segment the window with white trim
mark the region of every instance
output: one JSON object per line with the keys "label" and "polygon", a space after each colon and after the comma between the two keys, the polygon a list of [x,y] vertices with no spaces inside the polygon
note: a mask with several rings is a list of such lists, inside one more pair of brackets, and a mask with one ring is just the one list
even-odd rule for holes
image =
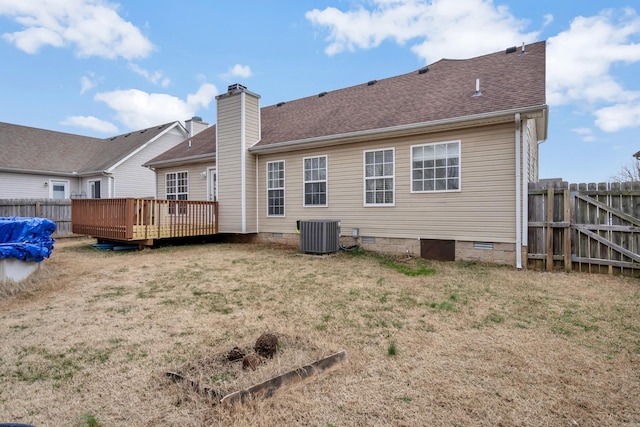
{"label": "window with white trim", "polygon": [[101,180],[90,180],[89,182],[88,180],[90,198],[101,198]]}
{"label": "window with white trim", "polygon": [[308,157],[303,159],[304,201],[304,207],[315,206],[327,207],[327,156]]}
{"label": "window with white trim", "polygon": [[[188,172],[184,171],[185,172],[176,172],[166,173],[165,177],[166,183],[166,200],[188,200]],[[169,206],[169,214],[187,214],[187,206],[182,204],[173,204]],[[180,206],[176,212],[176,205]]]}
{"label": "window with white trim", "polygon": [[65,180],[50,180],[50,198],[55,199],[69,199],[69,181]]}
{"label": "window with white trim", "polygon": [[364,151],[364,162],[365,206],[394,206],[394,149],[382,149],[384,150]]}
{"label": "window with white trim", "polygon": [[461,187],[460,182],[460,141],[445,142],[411,146],[411,192],[430,192],[459,191]]}
{"label": "window with white trim", "polygon": [[272,162],[267,162],[267,216],[285,216],[285,161],[274,161]]}

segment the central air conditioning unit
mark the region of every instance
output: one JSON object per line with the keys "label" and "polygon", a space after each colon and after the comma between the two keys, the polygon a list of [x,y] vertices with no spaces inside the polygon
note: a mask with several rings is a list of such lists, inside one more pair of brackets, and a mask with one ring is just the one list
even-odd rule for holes
{"label": "central air conditioning unit", "polygon": [[340,220],[304,220],[300,222],[300,252],[319,254],[326,254],[336,252],[340,249],[339,237],[340,235]]}

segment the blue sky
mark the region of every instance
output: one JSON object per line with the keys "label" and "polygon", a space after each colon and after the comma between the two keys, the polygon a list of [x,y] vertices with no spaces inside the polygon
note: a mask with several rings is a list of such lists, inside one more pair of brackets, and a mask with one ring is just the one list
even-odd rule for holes
{"label": "blue sky", "polygon": [[212,1],[180,0],[131,1],[73,0],[0,0],[0,121],[84,135],[103,137],[198,115],[211,124],[215,121],[215,95],[225,92],[229,84],[240,82],[259,95],[264,106],[412,71],[442,58],[467,58],[547,39],[547,102],[550,107],[549,139],[541,145],[540,178],[561,177],[572,182],[608,181],[633,160],[632,156],[640,147],[640,1],[583,1],[395,0],[354,0],[269,2],[261,0]]}

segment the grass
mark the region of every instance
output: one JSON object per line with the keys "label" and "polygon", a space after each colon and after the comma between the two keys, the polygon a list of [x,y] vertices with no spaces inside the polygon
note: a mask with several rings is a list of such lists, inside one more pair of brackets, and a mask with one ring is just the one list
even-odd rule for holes
{"label": "grass", "polygon": [[[7,418],[36,425],[117,425],[516,425],[531,423],[542,425],[637,425],[640,421],[640,285],[636,280],[605,276],[522,271],[479,263],[442,263],[383,256],[360,250],[319,257],[302,255],[293,250],[265,246],[220,244],[170,247],[127,253],[86,250],[87,240],[60,242],[38,278],[0,301],[0,413]],[[178,370],[207,385],[232,390],[244,388],[342,349],[348,350],[348,362],[334,372],[266,400],[231,409],[214,406],[191,389],[165,380],[164,371]],[[250,349],[263,331],[280,335],[277,357],[252,371],[218,369],[219,362],[234,345]]]}

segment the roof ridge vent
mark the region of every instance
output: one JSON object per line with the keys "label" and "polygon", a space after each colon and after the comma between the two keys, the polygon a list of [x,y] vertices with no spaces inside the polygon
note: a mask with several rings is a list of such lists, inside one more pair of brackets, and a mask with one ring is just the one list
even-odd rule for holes
{"label": "roof ridge vent", "polygon": [[284,105],[286,103],[284,102],[280,102],[275,105],[278,107],[280,107]]}
{"label": "roof ridge vent", "polygon": [[508,54],[513,53],[517,51],[517,47],[515,46],[511,47],[510,47],[506,49],[506,54]]}
{"label": "roof ridge vent", "polygon": [[324,97],[324,96],[328,94],[326,93],[328,92],[324,91],[320,93],[319,92],[318,97]]}
{"label": "roof ridge vent", "polygon": [[428,72],[429,71],[429,67],[428,66],[424,66],[426,67],[423,67],[418,70],[418,74],[424,74]]}
{"label": "roof ridge vent", "polygon": [[371,86],[377,83],[377,80],[371,80],[366,84],[369,86]]}

